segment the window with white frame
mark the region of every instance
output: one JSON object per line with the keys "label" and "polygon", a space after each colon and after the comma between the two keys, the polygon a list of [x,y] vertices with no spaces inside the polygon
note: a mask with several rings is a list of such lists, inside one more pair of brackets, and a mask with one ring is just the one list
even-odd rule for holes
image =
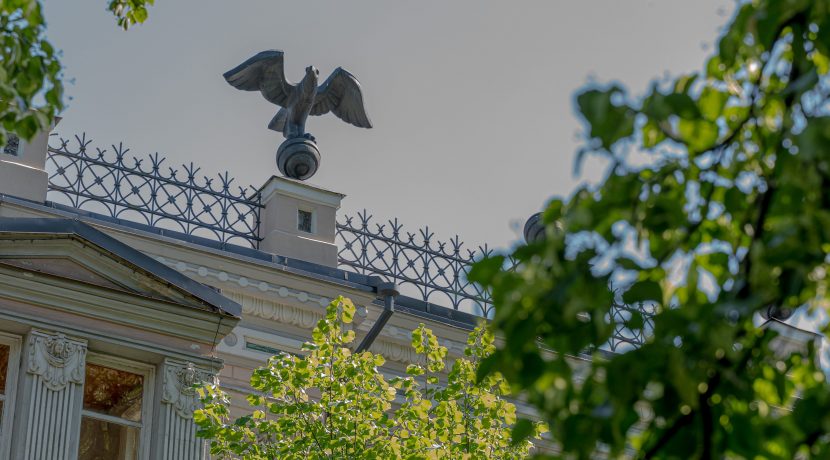
{"label": "window with white frame", "polygon": [[135,460],[148,458],[148,439],[149,431],[146,427],[150,416],[149,410],[152,403],[152,367],[140,365],[109,357],[90,356],[86,363],[82,417],[78,460],[112,459],[117,460]]}
{"label": "window with white frame", "polygon": [[13,407],[19,365],[21,337],[0,333],[0,458],[8,458],[11,439],[11,432],[14,412]]}

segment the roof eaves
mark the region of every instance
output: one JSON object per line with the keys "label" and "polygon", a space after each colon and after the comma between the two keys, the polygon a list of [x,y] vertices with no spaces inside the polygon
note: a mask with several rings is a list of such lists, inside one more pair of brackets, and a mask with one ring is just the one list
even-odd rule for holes
{"label": "roof eaves", "polygon": [[220,313],[236,317],[240,317],[242,309],[239,304],[223,296],[214,290],[172,269],[135,249],[76,219],[0,217],[0,235],[40,235],[44,236],[53,235],[74,235],[148,273],[191,295],[213,308]]}

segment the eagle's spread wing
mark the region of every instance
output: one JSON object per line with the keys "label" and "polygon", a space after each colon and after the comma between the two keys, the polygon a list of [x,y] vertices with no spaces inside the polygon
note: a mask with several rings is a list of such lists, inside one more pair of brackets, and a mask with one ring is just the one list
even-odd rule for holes
{"label": "eagle's spread wing", "polygon": [[344,121],[358,127],[371,128],[372,124],[365,110],[360,84],[352,74],[342,68],[338,67],[330,76],[317,90],[315,101],[310,113],[312,115],[321,115],[330,111]]}
{"label": "eagle's spread wing", "polygon": [[268,101],[280,106],[284,107],[288,101],[289,97],[294,90],[294,85],[284,77],[284,55],[282,51],[276,50],[262,51],[233,69],[223,74],[226,81],[237,89],[249,91],[259,90]]}

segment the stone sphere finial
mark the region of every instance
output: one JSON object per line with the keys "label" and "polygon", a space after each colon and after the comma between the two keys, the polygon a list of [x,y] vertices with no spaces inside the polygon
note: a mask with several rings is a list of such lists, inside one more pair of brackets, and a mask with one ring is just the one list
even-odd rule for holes
{"label": "stone sphere finial", "polygon": [[768,319],[775,319],[780,321],[784,321],[790,318],[794,313],[793,309],[785,307],[781,307],[774,305],[770,305],[772,306],[768,306],[766,310],[762,312],[762,316]]}
{"label": "stone sphere finial", "polygon": [[281,144],[278,149],[276,159],[279,171],[286,177],[299,180],[306,180],[315,174],[320,164],[320,152],[315,142],[311,139],[307,137],[297,137],[288,139]]}
{"label": "stone sphere finial", "polygon": [[528,244],[540,241],[545,238],[545,226],[542,220],[542,212],[537,212],[530,217],[526,222],[524,226],[523,233],[525,240]]}

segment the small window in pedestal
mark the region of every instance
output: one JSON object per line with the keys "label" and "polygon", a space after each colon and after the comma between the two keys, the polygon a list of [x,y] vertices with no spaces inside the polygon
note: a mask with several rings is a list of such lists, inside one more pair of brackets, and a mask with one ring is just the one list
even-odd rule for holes
{"label": "small window in pedestal", "polygon": [[148,458],[147,426],[149,415],[148,409],[152,401],[149,392],[152,387],[150,368],[136,367],[108,357],[90,359],[86,364],[83,405],[78,460],[112,459],[117,460],[135,460]]}
{"label": "small window in pedestal", "polygon": [[314,233],[314,228],[315,224],[314,220],[314,212],[308,210],[298,209],[298,222],[297,227],[299,231],[307,233]]}
{"label": "small window in pedestal", "polygon": [[1,152],[7,154],[17,156],[20,154],[20,141],[18,137],[11,134],[7,136],[7,141]]}

